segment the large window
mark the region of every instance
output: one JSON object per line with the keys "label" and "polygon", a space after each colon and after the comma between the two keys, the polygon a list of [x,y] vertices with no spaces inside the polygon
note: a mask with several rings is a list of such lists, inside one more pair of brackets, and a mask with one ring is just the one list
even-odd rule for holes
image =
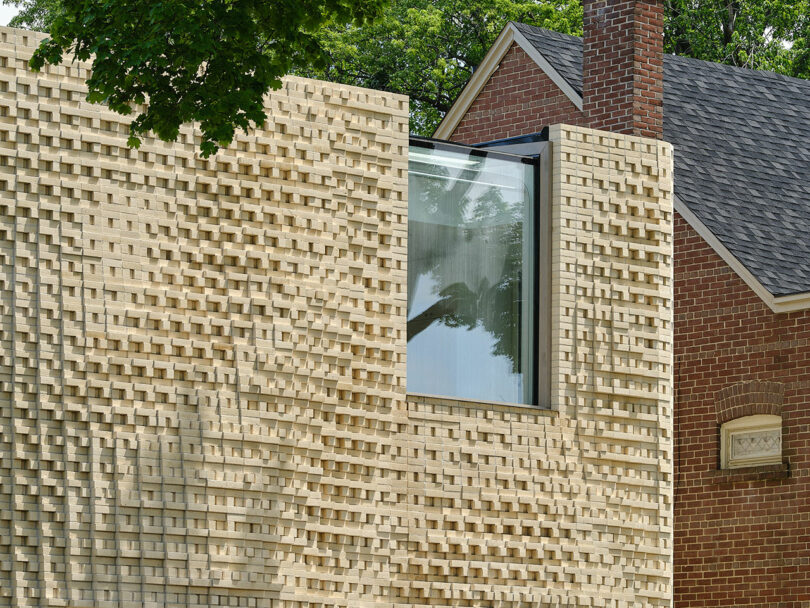
{"label": "large window", "polygon": [[408,317],[407,390],[412,393],[511,403],[535,403],[536,390],[535,357],[536,343],[535,316],[534,165],[530,158],[417,140],[412,142],[409,160],[408,287]]}

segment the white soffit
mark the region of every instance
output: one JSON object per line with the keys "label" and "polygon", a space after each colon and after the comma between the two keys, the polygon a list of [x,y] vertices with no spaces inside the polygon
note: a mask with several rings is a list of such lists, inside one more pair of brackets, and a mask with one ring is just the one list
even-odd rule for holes
{"label": "white soffit", "polygon": [[720,241],[705,224],[704,225],[690,209],[675,195],[674,200],[674,208],[684,219],[752,290],[760,297],[774,313],[786,313],[810,308],[810,292],[807,292],[785,296],[773,296],[758,280]]}
{"label": "white soffit", "polygon": [[517,44],[537,65],[566,95],[578,109],[582,111],[582,98],[515,26],[511,21],[502,31],[474,72],[471,78],[460,94],[435,131],[433,137],[439,139],[448,139],[452,134],[470,107],[495,71],[513,43]]}

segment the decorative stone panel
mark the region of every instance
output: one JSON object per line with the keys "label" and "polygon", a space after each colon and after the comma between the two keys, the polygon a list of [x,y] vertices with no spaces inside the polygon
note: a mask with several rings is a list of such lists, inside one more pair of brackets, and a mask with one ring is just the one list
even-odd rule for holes
{"label": "decorative stone panel", "polygon": [[777,465],[782,463],[782,420],[780,416],[770,415],[754,415],[737,418],[723,424],[720,429],[721,437],[721,468],[726,469],[768,465]]}

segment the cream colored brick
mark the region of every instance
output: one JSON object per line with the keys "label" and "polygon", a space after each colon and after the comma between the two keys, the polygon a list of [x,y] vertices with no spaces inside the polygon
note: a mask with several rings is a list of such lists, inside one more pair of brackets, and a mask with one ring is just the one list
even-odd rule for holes
{"label": "cream colored brick", "polygon": [[84,66],[59,66],[34,76],[24,66],[40,35],[0,28],[0,186],[0,606],[487,606],[667,606],[671,600],[672,150],[664,143],[571,127],[552,128],[553,211],[552,410],[406,398],[404,391],[407,225],[407,100],[379,92],[293,78],[269,98],[266,128],[238,137],[232,147],[207,160],[196,156],[200,136],[185,128],[176,144],[147,140],[139,151],[125,149],[126,121],[84,101]]}
{"label": "cream colored brick", "polygon": [[[553,270],[552,309],[552,411],[421,398],[408,400],[410,441],[408,483],[400,495],[420,517],[408,530],[407,570],[395,576],[398,605],[531,606],[671,606],[672,496],[672,154],[668,144],[574,127],[560,126],[551,128]],[[442,437],[438,443],[413,441],[413,437]],[[431,541],[430,528],[441,532]]]}
{"label": "cream colored brick", "polygon": [[393,412],[404,409],[405,230],[407,179],[402,158],[407,149],[407,99],[397,96],[293,78],[267,99],[270,115],[266,129],[238,137],[232,147],[207,160],[197,157],[198,136],[186,128],[176,145],[147,140],[139,151],[125,148],[126,120],[84,101],[83,70],[58,66],[33,76],[24,66],[40,35],[3,28],[0,32],[2,105],[9,110],[0,121],[0,186],[3,190],[0,223],[0,305],[3,323],[0,410],[0,605],[175,606],[357,606],[389,603],[390,534],[393,512]]}

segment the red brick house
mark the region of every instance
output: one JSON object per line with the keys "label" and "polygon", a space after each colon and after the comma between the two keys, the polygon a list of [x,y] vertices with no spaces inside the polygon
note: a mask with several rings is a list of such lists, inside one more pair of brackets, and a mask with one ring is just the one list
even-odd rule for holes
{"label": "red brick house", "polygon": [[777,75],[662,54],[663,2],[652,0],[623,1],[585,0],[585,40],[513,22],[505,28],[434,136],[470,144],[538,133],[548,124],[567,123],[662,138],[675,146],[675,286],[676,426],[674,586],[676,606],[774,606],[796,608],[810,606],[810,179],[810,82]]}

